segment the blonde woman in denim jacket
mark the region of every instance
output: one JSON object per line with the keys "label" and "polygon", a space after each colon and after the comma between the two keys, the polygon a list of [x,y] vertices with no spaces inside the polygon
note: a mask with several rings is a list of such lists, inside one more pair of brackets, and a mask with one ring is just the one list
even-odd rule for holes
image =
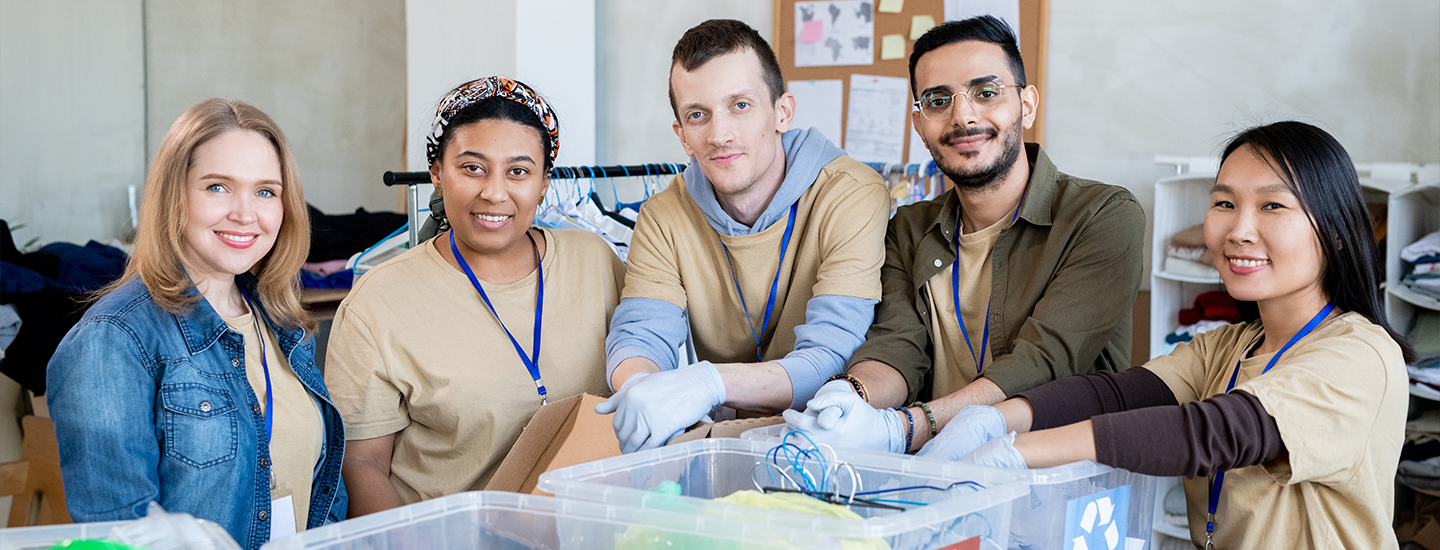
{"label": "blonde woman in denim jacket", "polygon": [[309,224],[295,162],[285,137],[269,116],[242,102],[211,99],[193,106],[174,123],[157,153],[146,183],[134,254],[123,277],[108,288],[61,343],[48,367],[49,406],[55,423],[68,510],[76,522],[123,520],[144,516],[149,502],[158,501],[167,511],[188,513],[221,525],[245,548],[256,549],[273,537],[341,520],[348,505],[340,474],[344,442],[343,425],[314,362],[314,323],[298,301],[298,271],[308,252]]}

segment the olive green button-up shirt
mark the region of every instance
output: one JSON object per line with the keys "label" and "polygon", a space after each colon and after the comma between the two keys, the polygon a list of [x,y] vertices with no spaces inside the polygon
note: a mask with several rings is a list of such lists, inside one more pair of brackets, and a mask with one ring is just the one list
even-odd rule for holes
{"label": "olive green button-up shirt", "polygon": [[[993,247],[989,347],[994,358],[982,374],[1010,396],[1058,378],[1100,370],[1119,371],[1129,367],[1132,332],[1131,310],[1142,280],[1145,215],[1139,203],[1127,189],[1061,174],[1037,144],[1026,143],[1026,154],[1033,169],[1017,222],[1002,231]],[[851,356],[850,365],[871,359],[894,367],[906,379],[910,400],[944,397],[931,394],[934,343],[926,282],[956,260],[952,239],[961,205],[953,188],[935,199],[901,207],[889,223],[886,240],[886,260],[882,270],[882,298],[866,340]]]}

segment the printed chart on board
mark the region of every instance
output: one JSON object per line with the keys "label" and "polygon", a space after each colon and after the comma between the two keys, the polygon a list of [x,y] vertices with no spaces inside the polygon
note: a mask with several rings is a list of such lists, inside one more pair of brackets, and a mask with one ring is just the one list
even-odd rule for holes
{"label": "printed chart on board", "polygon": [[872,65],[874,61],[874,10],[872,1],[852,0],[804,1],[795,3],[795,67],[807,67],[857,65]]}

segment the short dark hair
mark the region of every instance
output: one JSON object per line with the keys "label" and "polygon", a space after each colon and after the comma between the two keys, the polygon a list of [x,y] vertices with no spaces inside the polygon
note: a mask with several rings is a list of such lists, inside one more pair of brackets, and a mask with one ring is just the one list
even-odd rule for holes
{"label": "short dark hair", "polygon": [[[1310,218],[1321,248],[1325,264],[1322,285],[1340,311],[1355,311],[1382,328],[1397,342],[1407,363],[1414,360],[1415,352],[1406,339],[1389,326],[1379,291],[1381,276],[1372,222],[1365,203],[1360,182],[1350,156],[1335,138],[1320,128],[1298,121],[1283,121],[1242,131],[1227,144],[1221,158],[1222,164],[1242,146],[1249,145],[1276,171]],[[1252,320],[1259,314],[1253,302],[1240,302],[1245,317]]]}
{"label": "short dark hair", "polygon": [[486,120],[503,120],[531,127],[537,130],[542,148],[543,166],[547,171],[553,167],[550,152],[549,131],[537,115],[528,107],[514,100],[498,96],[492,96],[477,101],[461,109],[448,121],[446,130],[438,139],[438,150],[436,162],[440,162],[444,157],[445,150],[455,134],[455,130],[466,125]]}
{"label": "short dark hair", "polygon": [[915,69],[921,57],[928,52],[953,43],[968,41],[978,41],[990,43],[1000,46],[1007,56],[1011,70],[1018,86],[1024,88],[1027,84],[1023,60],[1018,45],[1018,40],[1011,27],[1002,20],[990,15],[983,15],[967,19],[948,22],[932,28],[921,36],[915,43],[909,62],[909,71],[912,96],[918,100],[919,91],[916,87]]}
{"label": "short dark hair", "polygon": [[[672,54],[672,70],[675,65],[679,65],[686,71],[693,71],[719,56],[746,50],[753,51],[761,64],[762,78],[769,90],[772,104],[784,94],[784,83],[778,61],[771,47],[754,28],[741,21],[729,19],[710,19],[688,30],[677,43]],[[680,119],[672,82],[669,86],[669,97],[676,120]]]}

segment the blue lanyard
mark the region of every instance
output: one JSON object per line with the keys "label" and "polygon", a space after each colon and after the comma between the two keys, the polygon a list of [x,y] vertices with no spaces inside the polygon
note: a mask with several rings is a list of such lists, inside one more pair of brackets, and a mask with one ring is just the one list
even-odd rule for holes
{"label": "blue lanyard", "polygon": [[[1273,368],[1281,356],[1299,340],[1314,330],[1334,309],[1334,305],[1331,301],[1319,312],[1273,356],[1262,371],[1261,376]],[[1214,527],[1214,516],[1217,510],[1219,498],[1223,485],[1225,470],[1217,470],[1214,476],[1208,502],[1208,515],[1206,529],[1206,548],[1214,547],[1211,541],[1213,535]],[[1227,386],[1226,393],[1234,389],[1243,357],[1237,363]]]}
{"label": "blue lanyard", "polygon": [[[957,321],[976,367],[977,376],[983,371],[983,361],[988,344],[988,334],[991,306],[993,295],[987,300],[987,305],[982,336],[982,345],[978,357],[968,336],[958,299],[959,282],[957,265],[952,262],[952,301]],[[952,241],[955,249],[957,261],[960,254],[959,238],[961,233],[961,216],[957,213],[957,220]],[[1027,186],[1009,222],[1013,224],[1018,217],[1020,206],[1023,202],[1025,195],[1029,191]]]}
{"label": "blue lanyard", "polygon": [[533,380],[543,404],[547,404],[547,390],[543,384],[537,364],[540,350],[543,308],[544,280],[540,256],[537,245],[527,229],[526,235],[530,240],[535,251],[537,262],[537,279],[538,287],[534,320],[532,354],[527,355],[524,350],[505,325],[496,311],[480,283],[455,245],[453,228],[449,236],[449,243],[454,256],[485,304],[507,335]]}
{"label": "blue lanyard", "polygon": [[[776,297],[780,272],[783,267],[783,262],[786,250],[792,234],[798,209],[798,201],[790,206],[787,223],[780,247],[779,260],[774,277],[771,284],[761,329],[762,331],[768,326]],[[729,270],[742,306],[742,310],[756,344],[756,362],[762,362],[761,345],[761,340],[748,313],[748,307],[745,302],[728,250],[722,238],[721,245],[726,257]]]}
{"label": "blue lanyard", "polygon": [[241,294],[251,312],[255,326],[257,339],[259,340],[260,352],[266,387],[264,422],[268,447],[273,437],[273,395],[271,379],[268,369],[268,362],[266,358],[266,350],[265,337],[259,320],[260,312],[256,309],[245,291],[241,288]]}

